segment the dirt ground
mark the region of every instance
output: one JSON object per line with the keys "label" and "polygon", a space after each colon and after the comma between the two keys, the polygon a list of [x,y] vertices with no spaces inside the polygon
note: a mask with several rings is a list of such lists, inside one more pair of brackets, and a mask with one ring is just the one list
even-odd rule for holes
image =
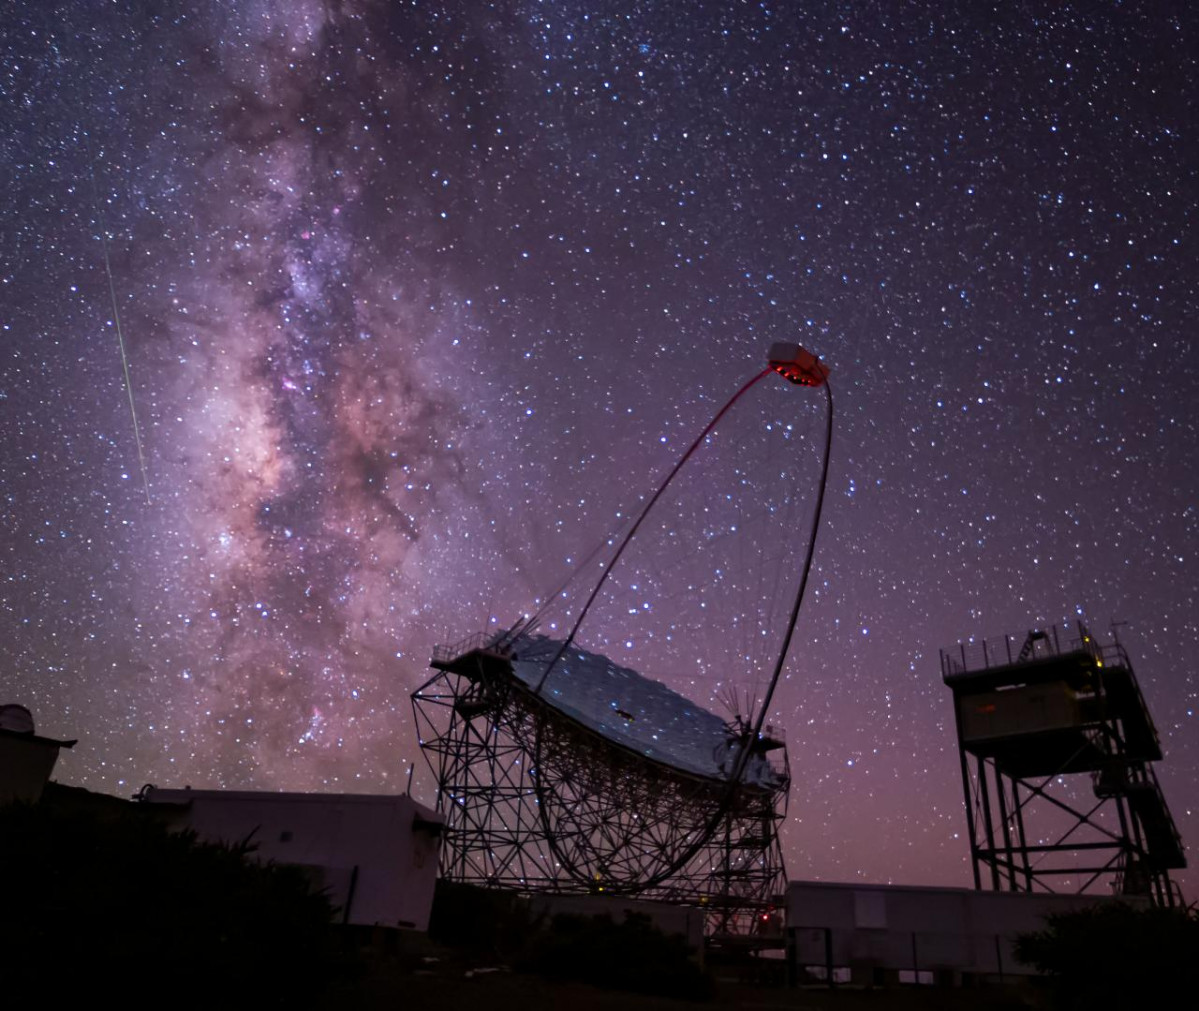
{"label": "dirt ground", "polygon": [[717,976],[717,992],[711,1000],[697,1002],[627,993],[575,983],[564,983],[502,971],[482,971],[451,959],[440,958],[434,963],[416,965],[385,959],[372,959],[365,974],[350,985],[330,991],[326,1007],[421,1009],[480,1011],[672,1011],[736,1008],[748,1011],[926,1011],[1014,1011],[1035,1006],[1035,993],[1023,988],[956,989],[927,987],[900,987],[866,990],[840,986],[833,991],[820,987],[761,987]]}
{"label": "dirt ground", "polygon": [[936,1011],[1010,1011],[1031,1006],[1016,995],[970,990],[935,990],[931,988],[883,990],[763,989],[725,984],[711,1001],[691,1002],[604,990],[580,984],[551,982],[533,977],[499,974],[475,979],[453,979],[431,976],[416,976],[372,981],[354,990],[355,1007],[367,1008],[460,1009],[467,1011],[633,1011],[694,1011],[705,1008],[734,1008],[761,1011],[911,1011],[929,1009]]}

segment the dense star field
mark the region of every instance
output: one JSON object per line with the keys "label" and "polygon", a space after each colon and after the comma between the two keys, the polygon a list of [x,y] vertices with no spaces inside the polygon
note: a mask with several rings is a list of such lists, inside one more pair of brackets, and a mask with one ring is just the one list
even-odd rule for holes
{"label": "dense star field", "polygon": [[[409,700],[434,644],[516,616],[638,503],[775,340],[800,340],[831,364],[838,406],[832,471],[810,594],[770,721],[786,730],[794,779],[785,845],[791,877],[962,884],[970,880],[952,708],[940,678],[939,647],[1079,616],[1101,633],[1117,618],[1166,747],[1160,778],[1186,841],[1199,840],[1199,381],[1196,351],[1196,18],[1184,5],[1006,4],[954,13],[947,5],[341,2],[251,0],[180,5],[11,3],[0,14],[0,484],[0,700],[28,704],[42,733],[81,738],[57,769],[65,781],[126,796],[142,784],[366,791],[402,790],[417,750]],[[820,434],[821,397],[794,397],[804,439]],[[115,296],[144,452],[145,487],[117,337]],[[693,652],[717,648],[731,614],[723,608]],[[413,791],[431,802],[433,782],[418,763]]]}

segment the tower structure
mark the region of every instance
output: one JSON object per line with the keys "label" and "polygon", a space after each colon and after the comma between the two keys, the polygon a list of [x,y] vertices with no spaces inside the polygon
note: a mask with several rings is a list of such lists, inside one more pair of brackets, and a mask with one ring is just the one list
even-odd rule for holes
{"label": "tower structure", "polygon": [[1186,866],[1184,847],[1152,766],[1163,757],[1159,738],[1125,649],[1116,641],[1101,645],[1081,622],[1028,631],[1025,637],[971,640],[941,652],[942,678],[953,694],[975,888],[1018,891],[1088,891],[1108,884],[1117,895],[1145,896],[1164,906],[1180,900],[1168,872]]}

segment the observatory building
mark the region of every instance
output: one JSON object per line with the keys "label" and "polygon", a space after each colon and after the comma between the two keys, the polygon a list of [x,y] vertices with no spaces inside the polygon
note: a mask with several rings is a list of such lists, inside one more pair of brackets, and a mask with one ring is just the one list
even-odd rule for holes
{"label": "observatory building", "polygon": [[1117,896],[1144,896],[1163,906],[1181,901],[1168,872],[1187,866],[1183,845],[1152,765],[1163,758],[1159,738],[1127,654],[1118,641],[1101,645],[1081,622],[990,640],[972,640],[941,652],[942,677],[953,693],[975,887],[1013,891],[1087,891],[1108,885]]}
{"label": "observatory building", "polygon": [[256,859],[301,867],[318,887],[325,889],[343,924],[427,930],[437,872],[437,854],[443,819],[405,795],[367,795],[176,789],[164,789],[146,786],[137,798],[166,817],[167,825],[194,831],[201,840],[236,844],[249,840],[255,847]]}
{"label": "observatory building", "polygon": [[16,802],[35,803],[39,800],[56,763],[60,749],[73,747],[77,742],[73,740],[57,740],[37,735],[32,715],[25,706],[16,704],[0,705],[0,805]]}
{"label": "observatory building", "polygon": [[1037,894],[978,891],[963,888],[794,881],[788,887],[786,913],[788,958],[795,980],[874,986],[894,983],[957,986],[980,982],[1015,982],[1037,973],[1034,968],[1016,959],[1015,944],[1019,935],[1044,928],[1045,917],[1087,908],[1110,899],[1088,895]]}

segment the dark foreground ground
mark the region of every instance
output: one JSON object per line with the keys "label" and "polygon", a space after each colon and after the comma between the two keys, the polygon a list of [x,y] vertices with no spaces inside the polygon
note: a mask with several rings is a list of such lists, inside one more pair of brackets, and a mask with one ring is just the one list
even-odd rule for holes
{"label": "dark foreground ground", "polygon": [[901,987],[868,990],[840,987],[836,989],[768,987],[738,982],[724,971],[718,971],[716,993],[709,1001],[688,1001],[605,989],[578,983],[553,981],[536,976],[499,971],[458,959],[454,954],[430,945],[422,953],[397,956],[367,956],[363,974],[349,984],[329,990],[323,1006],[371,1009],[464,1009],[470,1011],[676,1011],[737,1008],[764,1011],[804,1009],[815,1011],[1010,1011],[1037,1006],[1036,993],[1024,988],[954,989],[926,987]]}
{"label": "dark foreground ground", "polygon": [[[722,983],[712,1001],[692,1002],[610,991],[575,983],[557,983],[529,976],[496,974],[472,979],[418,975],[361,981],[352,991],[355,1008],[474,1009],[481,1011],[545,1011],[560,1009],[571,1011],[694,1011],[705,1008],[771,1009],[812,1009],[816,1011],[906,1011],[912,1009],[997,1011],[1029,1007],[1029,1001],[1018,996],[977,990],[919,989],[872,990],[772,989]],[[333,992],[328,1007],[343,1006],[341,994]]]}

